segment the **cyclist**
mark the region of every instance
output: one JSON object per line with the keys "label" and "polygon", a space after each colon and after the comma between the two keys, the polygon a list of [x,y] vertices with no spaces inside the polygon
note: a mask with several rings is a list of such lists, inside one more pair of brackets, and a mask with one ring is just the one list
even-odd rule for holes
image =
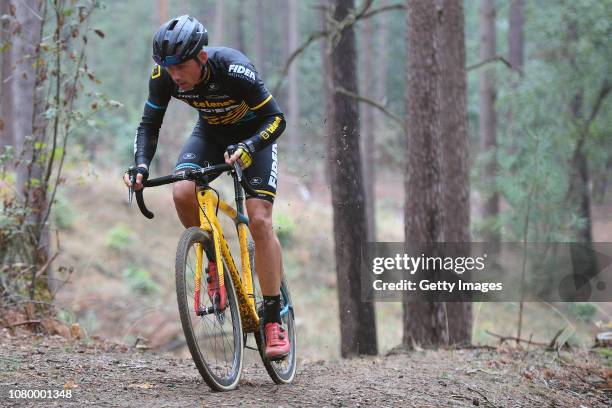
{"label": "cyclist", "polygon": [[[200,168],[225,162],[231,164],[238,162],[245,171],[246,178],[257,193],[256,197],[247,195],[246,206],[249,218],[249,227],[256,246],[255,264],[264,300],[264,314],[263,321],[266,344],[265,355],[272,360],[283,358],[289,353],[290,345],[281,323],[280,312],[280,286],[282,270],[281,246],[272,226],[272,213],[278,178],[276,140],[286,127],[283,113],[246,56],[234,49],[223,47],[208,47],[208,33],[202,24],[192,16],[184,15],[172,19],[158,29],[153,40],[153,58],[155,62],[149,81],[149,94],[144,107],[144,113],[134,141],[134,155],[138,173],[134,189],[141,189],[148,176],[148,169],[156,149],[159,132],[171,96],[186,103],[199,111],[199,119],[179,155],[175,171]],[[193,181],[181,181],[173,185],[173,198],[178,216],[185,228],[199,225],[198,205]],[[124,181],[130,187],[130,181],[126,174]],[[235,152],[229,155],[227,150]]]}

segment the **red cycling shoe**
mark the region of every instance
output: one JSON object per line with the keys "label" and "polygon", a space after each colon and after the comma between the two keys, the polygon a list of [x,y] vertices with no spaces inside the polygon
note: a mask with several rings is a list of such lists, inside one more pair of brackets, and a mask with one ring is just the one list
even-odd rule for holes
{"label": "red cycling shoe", "polygon": [[285,333],[285,329],[278,323],[266,323],[264,328],[265,334],[265,357],[270,360],[278,360],[282,359],[288,355],[290,351],[290,343]]}

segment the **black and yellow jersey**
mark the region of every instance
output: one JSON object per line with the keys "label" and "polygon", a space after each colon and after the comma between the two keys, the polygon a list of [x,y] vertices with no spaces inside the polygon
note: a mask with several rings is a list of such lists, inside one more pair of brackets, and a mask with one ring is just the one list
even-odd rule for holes
{"label": "black and yellow jersey", "polygon": [[167,106],[172,98],[178,99],[197,109],[201,120],[205,126],[214,128],[216,134],[221,133],[231,134],[232,130],[248,123],[250,129],[255,128],[256,132],[244,141],[254,153],[269,145],[279,137],[285,126],[284,116],[277,103],[266,87],[252,64],[245,55],[234,49],[223,47],[207,47],[208,60],[203,67],[203,77],[201,82],[191,90],[183,91],[175,84],[165,68],[155,65],[149,80],[149,95],[144,107],[144,114],[136,135],[134,146],[136,164],[149,164],[155,152],[159,132]]}

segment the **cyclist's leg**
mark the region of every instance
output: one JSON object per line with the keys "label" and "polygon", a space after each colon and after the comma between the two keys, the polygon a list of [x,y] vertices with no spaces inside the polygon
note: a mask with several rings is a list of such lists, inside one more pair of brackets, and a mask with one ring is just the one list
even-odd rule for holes
{"label": "cyclist's leg", "polygon": [[[213,165],[223,163],[223,149],[210,138],[204,135],[203,125],[199,121],[181,151],[176,165],[175,172],[179,172],[188,169],[196,169]],[[199,225],[198,205],[195,190],[195,183],[190,181],[182,181],[173,184],[173,197],[177,213],[183,225],[187,228]]]}
{"label": "cyclist's leg", "polygon": [[263,296],[275,296],[280,293],[281,265],[280,244],[272,227],[272,219],[273,205],[276,192],[278,172],[277,167],[277,145],[275,143],[256,153],[253,159],[253,164],[245,172],[246,179],[258,194],[257,196],[247,196],[246,204],[249,218],[249,225],[256,247],[256,267],[260,281]]}
{"label": "cyclist's leg", "polygon": [[280,307],[281,309],[280,288],[282,273],[282,257],[280,243],[272,227],[272,216],[273,204],[276,192],[278,174],[277,163],[277,145],[275,143],[256,153],[253,159],[253,165],[246,170],[246,179],[257,192],[257,196],[249,196],[246,203],[249,219],[249,225],[255,244],[255,267],[264,299],[264,315],[263,322],[266,340],[265,355],[271,359],[280,358],[289,353],[290,345],[281,326]]}

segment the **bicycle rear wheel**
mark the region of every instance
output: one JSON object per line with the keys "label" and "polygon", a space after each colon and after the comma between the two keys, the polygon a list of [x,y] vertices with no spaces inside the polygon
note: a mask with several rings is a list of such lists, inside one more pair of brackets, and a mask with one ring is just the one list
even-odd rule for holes
{"label": "bicycle rear wheel", "polygon": [[[294,310],[289,289],[284,277],[281,282],[281,319],[290,343],[290,352],[284,359],[273,361],[269,360],[264,356],[265,344],[264,340],[263,327],[255,334],[255,338],[260,356],[268,374],[276,384],[286,384],[292,382],[295,376],[297,364],[296,351],[296,343],[297,339],[295,323]],[[254,253],[255,247],[253,243],[249,243],[249,249],[252,268],[255,299],[257,309],[260,319],[263,319],[263,299],[254,265]]]}
{"label": "bicycle rear wheel", "polygon": [[[216,262],[213,243],[209,235],[198,227],[192,227],[185,231],[178,245],[176,259],[176,287],[179,312],[187,344],[195,364],[206,383],[214,390],[225,391],[236,388],[241,374],[243,358],[243,340],[241,320],[235,289],[231,278],[225,267],[224,279],[227,296],[227,304],[223,310],[218,309],[218,302],[213,302],[208,293],[208,284],[204,267],[211,261]],[[197,249],[199,243],[203,248],[199,303],[200,316],[196,311],[195,289]]]}

